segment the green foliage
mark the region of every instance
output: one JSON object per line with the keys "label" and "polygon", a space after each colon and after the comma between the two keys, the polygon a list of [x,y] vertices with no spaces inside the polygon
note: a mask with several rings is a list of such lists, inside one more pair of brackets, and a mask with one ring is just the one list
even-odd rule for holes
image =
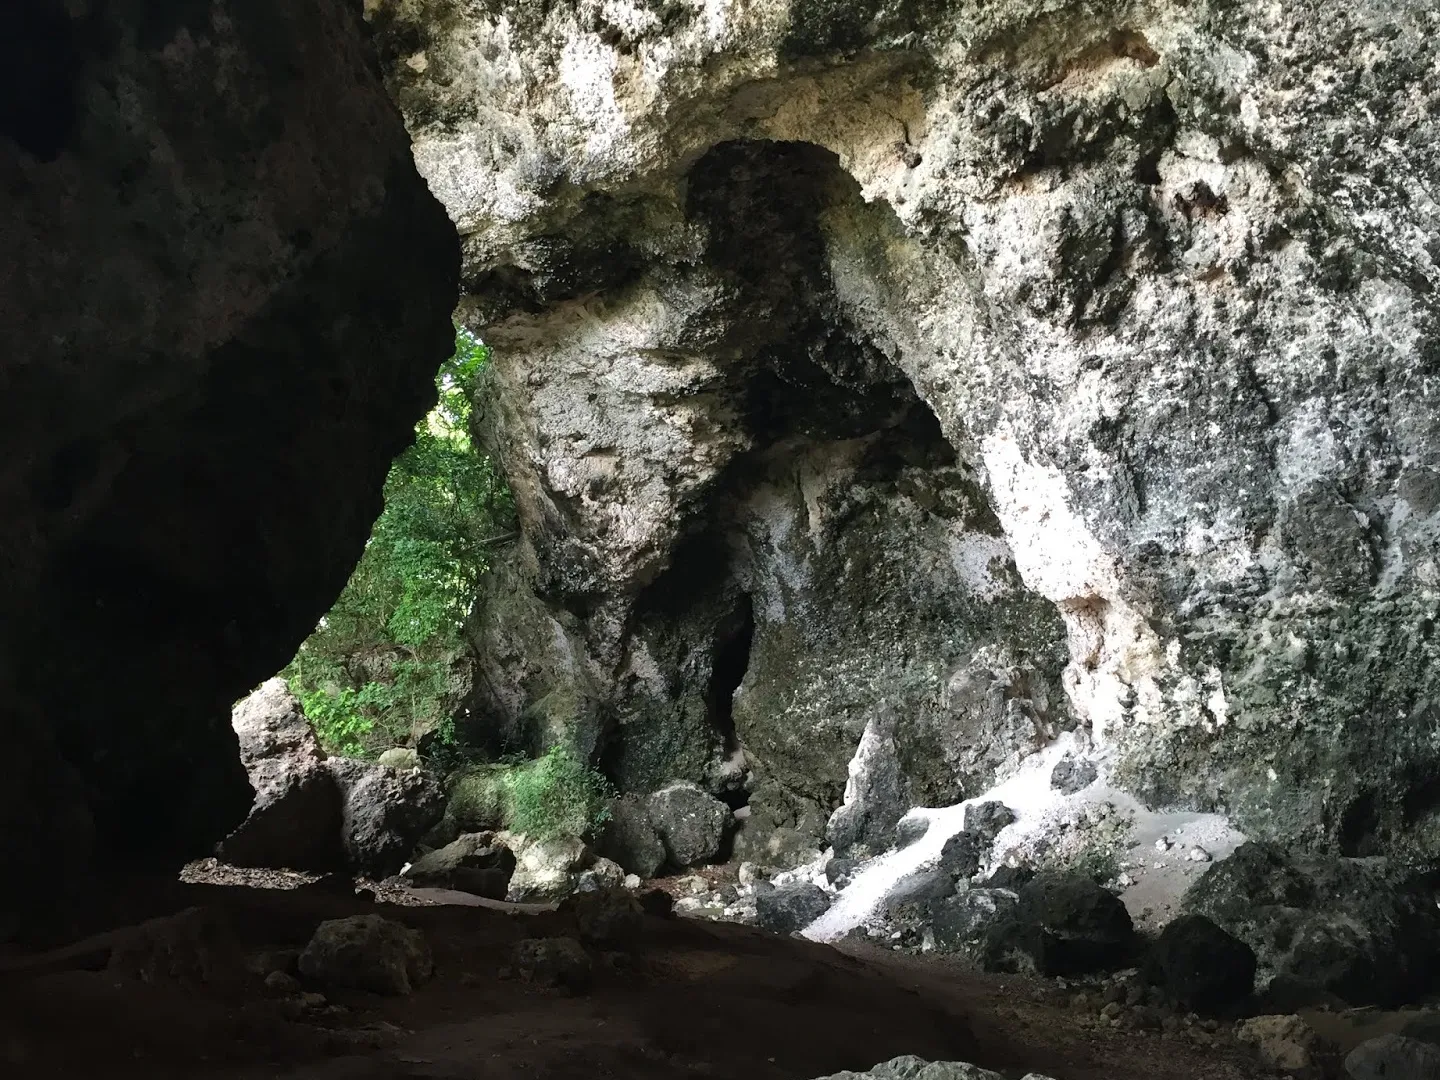
{"label": "green foliage", "polygon": [[538,840],[592,836],[608,819],[613,789],[601,774],[590,768],[568,750],[557,746],[536,760],[474,767],[453,779],[449,795],[449,812],[464,829],[504,827]]}
{"label": "green foliage", "polygon": [[437,375],[438,404],[417,427],[414,444],[394,461],[385,485],[385,505],[362,557],[344,591],[284,672],[327,750],[362,756],[412,742],[416,732],[433,731],[441,744],[455,741],[454,710],[463,688],[464,628],[493,545],[509,538],[513,508],[508,490],[493,462],[474,445],[469,425],[477,379],[489,358],[489,350],[468,332],[457,329],[456,350]]}

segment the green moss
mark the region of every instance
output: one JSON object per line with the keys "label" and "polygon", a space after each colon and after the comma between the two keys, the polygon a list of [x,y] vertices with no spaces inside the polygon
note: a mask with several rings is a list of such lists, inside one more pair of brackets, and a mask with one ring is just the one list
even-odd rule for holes
{"label": "green moss", "polygon": [[448,813],[462,829],[469,831],[503,827],[537,840],[592,836],[608,818],[608,803],[613,793],[604,779],[563,747],[553,747],[544,755],[532,761],[471,767],[451,779]]}

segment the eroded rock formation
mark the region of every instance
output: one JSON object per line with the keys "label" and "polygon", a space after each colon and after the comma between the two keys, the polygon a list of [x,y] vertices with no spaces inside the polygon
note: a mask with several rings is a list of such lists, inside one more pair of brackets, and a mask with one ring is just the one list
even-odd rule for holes
{"label": "eroded rock formation", "polygon": [[1435,39],[1440,17],[1430,4],[1083,2],[915,3],[370,0],[389,84],[406,115],[421,169],[461,230],[468,320],[496,347],[489,431],[514,486],[525,543],[492,580],[476,713],[500,741],[533,745],[566,738],[635,789],[685,777],[728,796],[747,774],[752,820],[814,837],[844,791],[847,763],[882,704],[894,708],[893,748],[909,798],[931,804],[978,792],[1000,766],[1058,730],[1079,725],[1146,799],[1228,810],[1248,833],[1359,854],[1405,846],[1440,852],[1435,628],[1440,477],[1435,283],[1440,280]]}
{"label": "eroded rock formation", "polygon": [[118,4],[24,0],[0,13],[0,250],[0,612],[0,731],[9,779],[0,787],[0,865],[16,884],[89,858],[175,860],[200,853],[242,819],[251,798],[228,719],[231,703],[284,663],[344,583],[377,514],[384,473],[433,395],[433,373],[450,350],[457,263],[455,233],[415,170],[402,120],[386,95],[358,11],[345,1]]}

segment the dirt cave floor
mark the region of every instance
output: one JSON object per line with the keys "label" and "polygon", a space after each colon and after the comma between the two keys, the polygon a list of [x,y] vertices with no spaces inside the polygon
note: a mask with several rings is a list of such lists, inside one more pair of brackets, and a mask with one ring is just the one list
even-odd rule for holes
{"label": "dirt cave floor", "polygon": [[[978,974],[938,958],[903,956],[871,946],[828,947],[735,925],[648,916],[638,943],[597,963],[594,986],[582,996],[542,989],[506,977],[509,950],[519,938],[574,934],[567,914],[446,905],[414,906],[355,894],[349,883],[311,882],[292,889],[150,881],[110,886],[81,921],[0,949],[0,1070],[5,1077],[290,1078],[316,1080],[711,1077],[738,1080],[807,1080],[843,1069],[863,1070],[899,1054],[972,1062],[1018,1078],[1031,1070],[1065,1080],[1249,1080],[1263,1071],[1226,1037],[1113,1029],[1070,1006],[1070,994],[1050,982]],[[306,1000],[268,995],[255,957],[302,947],[320,920],[374,911],[423,931],[435,956],[435,977],[405,998],[328,989]],[[168,942],[162,929],[177,919],[151,924],[138,966],[114,961],[140,922],[200,907],[207,927],[200,945]],[[66,945],[60,938],[84,931],[83,939]]]}

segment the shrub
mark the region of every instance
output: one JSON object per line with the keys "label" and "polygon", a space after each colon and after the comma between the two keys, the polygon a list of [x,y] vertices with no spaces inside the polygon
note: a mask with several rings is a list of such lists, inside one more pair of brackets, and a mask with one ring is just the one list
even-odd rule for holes
{"label": "shrub", "polygon": [[484,344],[458,328],[455,352],[437,375],[438,405],[417,427],[414,444],[394,461],[385,484],[385,505],[363,554],[343,592],[283,673],[327,750],[368,757],[395,745],[410,745],[420,733],[434,732],[434,742],[443,747],[455,743],[454,711],[465,693],[464,661],[469,649],[463,630],[494,545],[512,538],[512,500],[498,470],[470,439],[472,399],[489,354]]}
{"label": "shrub", "polygon": [[473,830],[500,826],[537,840],[592,836],[609,818],[608,804],[614,793],[602,775],[585,765],[571,752],[557,745],[535,760],[470,768],[451,780],[448,812],[462,828]]}

